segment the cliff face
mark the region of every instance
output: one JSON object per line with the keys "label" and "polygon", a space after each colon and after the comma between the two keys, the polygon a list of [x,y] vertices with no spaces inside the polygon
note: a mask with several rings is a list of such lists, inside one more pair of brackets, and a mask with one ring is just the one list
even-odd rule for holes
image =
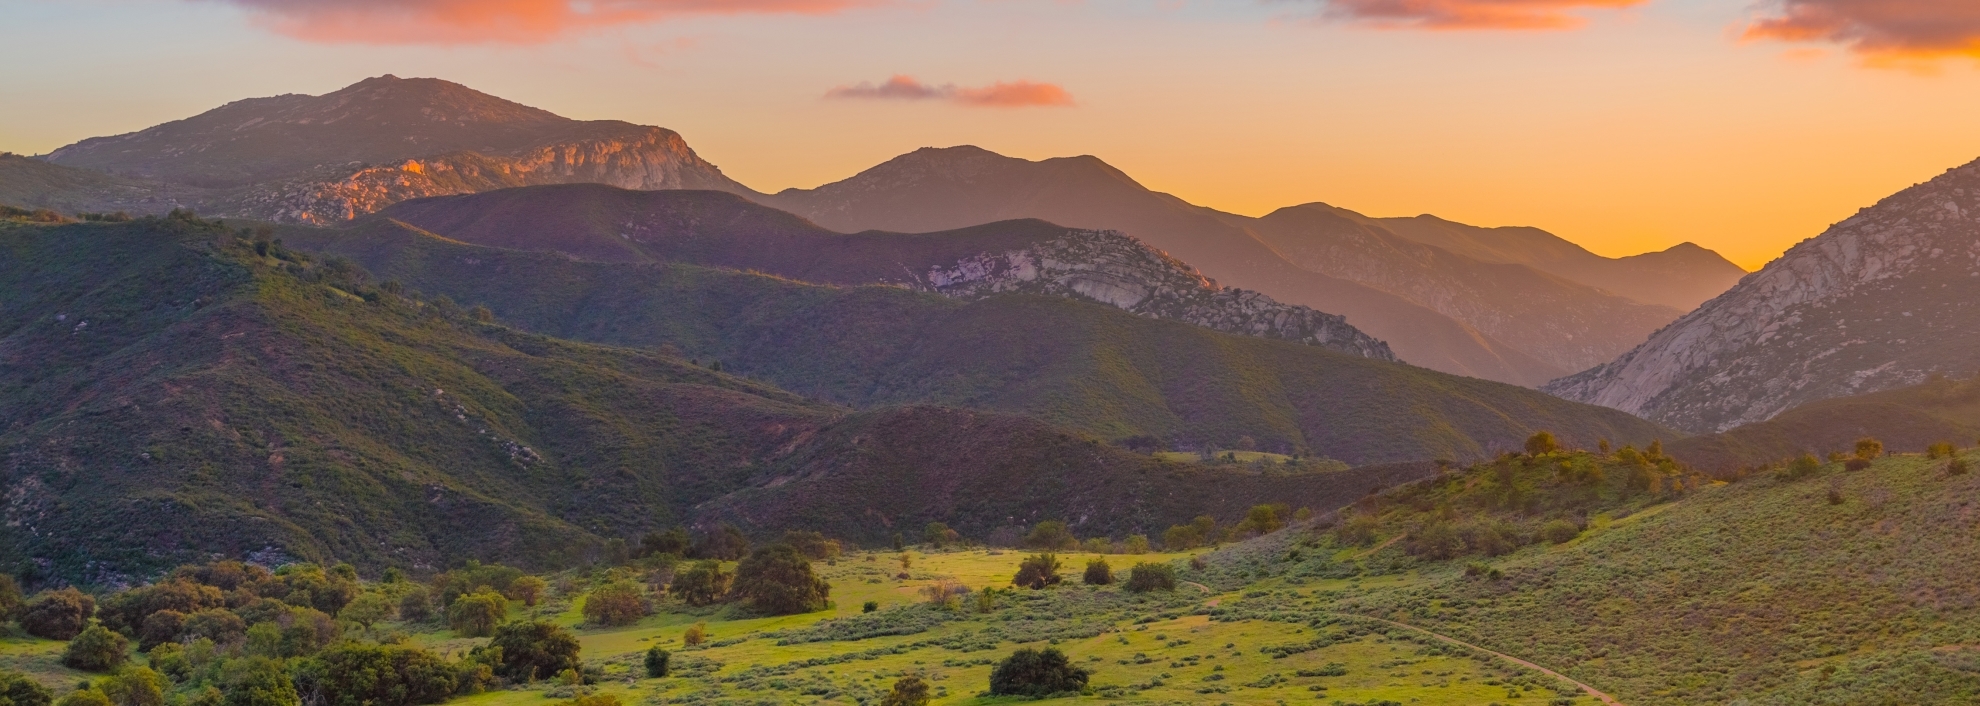
{"label": "cliff face", "polygon": [[1152,318],[1180,321],[1220,331],[1317,345],[1354,355],[1388,361],[1397,360],[1386,344],[1348,325],[1344,317],[1320,312],[1308,307],[1280,303],[1260,293],[1222,287],[1181,262],[1118,232],[1071,230],[1062,237],[1016,250],[983,253],[929,269],[923,282],[926,288],[951,296],[974,298],[1009,292],[1082,297]]}
{"label": "cliff face", "polygon": [[1980,163],[1970,163],[1888,198],[1800,244],[1727,292],[1653,335],[1644,345],[1603,366],[1549,383],[1545,389],[1566,398],[1609,406],[1687,430],[1714,431],[1767,419],[1803,402],[1917,384],[1933,373],[1968,374],[1980,366],[1980,210]]}

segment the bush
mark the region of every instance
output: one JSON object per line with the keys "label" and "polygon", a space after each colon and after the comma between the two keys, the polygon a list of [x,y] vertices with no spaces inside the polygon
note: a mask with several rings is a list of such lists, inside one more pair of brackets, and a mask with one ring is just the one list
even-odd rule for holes
{"label": "bush", "polygon": [[1043,553],[1024,558],[1013,580],[1014,585],[1034,589],[1040,589],[1060,583],[1062,579],[1058,572],[1061,565],[1056,556],[1050,553]]}
{"label": "bush", "polygon": [[1868,460],[1860,458],[1851,458],[1844,462],[1844,466],[1845,470],[1852,472],[1867,470],[1872,466],[1872,462]]}
{"label": "bush", "polygon": [[632,624],[652,612],[643,588],[640,584],[629,580],[620,580],[596,588],[585,597],[582,612],[588,625],[599,626],[618,626]]}
{"label": "bush", "polygon": [[1086,686],[1090,675],[1088,671],[1072,665],[1065,655],[1054,647],[1041,650],[1026,648],[1015,652],[996,666],[990,677],[990,695],[1010,695],[1040,698],[1056,694],[1078,692]]}
{"label": "bush", "polygon": [[1556,519],[1545,524],[1539,531],[1539,536],[1544,540],[1554,544],[1561,544],[1572,540],[1579,536],[1582,530],[1577,524],[1564,519]]}
{"label": "bush", "polygon": [[94,599],[73,588],[65,588],[60,590],[45,592],[37,596],[24,607],[20,621],[24,630],[34,636],[55,640],[71,640],[82,632],[89,618],[94,615],[96,605]]}
{"label": "bush", "polygon": [[1968,472],[1969,468],[1967,462],[1955,455],[1946,465],[1945,472],[1949,475],[1962,475]]}
{"label": "bush", "polygon": [[61,659],[62,664],[71,668],[86,671],[107,671],[124,664],[130,646],[127,638],[100,625],[93,625],[82,632],[69,642]]}
{"label": "bush", "polygon": [[50,706],[53,697],[50,691],[31,678],[18,672],[0,671],[0,699],[4,699],[12,706]]}
{"label": "bush", "polygon": [[0,621],[10,620],[18,616],[24,607],[23,595],[19,586],[14,577],[4,574],[0,574]]}
{"label": "bush", "polygon": [[1784,477],[1791,480],[1808,477],[1820,471],[1822,464],[1821,460],[1811,454],[1806,453],[1788,464],[1784,473]]}
{"label": "bush", "polygon": [[1196,547],[1202,545],[1202,539],[1193,527],[1186,525],[1178,525],[1168,528],[1163,534],[1163,548],[1168,551],[1178,551]]}
{"label": "bush", "polygon": [[697,606],[709,605],[719,601],[729,593],[733,575],[724,570],[719,561],[705,560],[696,563],[687,569],[677,573],[670,585],[670,593],[690,605]]}
{"label": "bush", "polygon": [[143,667],[133,666],[124,668],[101,683],[100,690],[110,701],[118,706],[165,706],[165,690],[170,684],[159,672]]}
{"label": "bush", "polygon": [[1123,543],[1122,553],[1133,555],[1144,554],[1151,551],[1151,545],[1147,536],[1138,534],[1128,536]]}
{"label": "bush", "polygon": [[937,580],[929,585],[922,588],[920,592],[928,601],[929,605],[942,610],[954,610],[960,607],[962,597],[969,592],[969,588],[954,579],[944,578]]}
{"label": "bush", "polygon": [[690,554],[696,558],[720,560],[737,560],[748,554],[750,548],[748,540],[736,526],[723,522],[717,529],[704,535],[699,542],[690,548]]}
{"label": "bush", "polygon": [[880,706],[925,706],[931,701],[930,686],[919,677],[910,675],[897,680],[890,691],[882,700]]}
{"label": "bush", "polygon": [[650,532],[641,539],[640,550],[643,555],[669,554],[679,556],[685,556],[691,548],[691,540],[687,530],[677,527],[663,532]]}
{"label": "bush", "polygon": [[1109,564],[1103,559],[1096,558],[1088,562],[1082,577],[1082,582],[1087,585],[1107,585],[1113,583],[1114,579]]}
{"label": "bush", "polygon": [[707,639],[707,629],[705,623],[698,622],[685,630],[683,636],[683,645],[688,646],[695,646],[703,644]]}
{"label": "bush", "polygon": [[512,600],[522,601],[527,607],[534,607],[541,601],[547,590],[547,582],[540,577],[527,575],[516,578],[503,594]]}
{"label": "bush", "polygon": [[944,523],[938,522],[931,522],[925,527],[923,535],[924,542],[936,548],[941,548],[960,541],[960,535]]}
{"label": "bush", "polygon": [[227,668],[228,676],[222,690],[223,699],[222,706],[299,706],[300,700],[291,678],[284,670],[280,662],[264,657],[250,657],[244,659],[228,661]]}
{"label": "bush", "polygon": [[1856,442],[1854,446],[1854,457],[1866,461],[1873,460],[1883,455],[1884,447],[1882,442],[1874,438],[1864,437]]}
{"label": "bush", "polygon": [[1023,547],[1039,549],[1072,549],[1077,547],[1078,541],[1065,523],[1057,520],[1047,520],[1037,524],[1021,541]]}
{"label": "bush", "polygon": [[495,667],[496,674],[513,681],[528,682],[557,675],[567,670],[581,670],[580,645],[576,638],[563,628],[548,622],[524,622],[505,625],[498,629],[488,646],[500,649],[500,664]]}
{"label": "bush", "polygon": [[375,623],[393,618],[396,606],[388,597],[376,592],[365,592],[356,597],[339,611],[337,617],[359,625],[366,630],[370,630]]}
{"label": "bush", "polygon": [[644,656],[644,669],[648,678],[663,678],[668,676],[670,664],[670,653],[659,646],[653,646],[648,649]]}
{"label": "bush", "polygon": [[1130,575],[1125,586],[1127,591],[1139,593],[1161,590],[1174,591],[1177,585],[1174,568],[1167,564],[1149,563],[1145,562],[1135,565],[1130,571]]}
{"label": "bush", "polygon": [[175,610],[160,610],[147,617],[138,632],[140,651],[146,651],[157,645],[176,641],[183,631],[187,615]]}
{"label": "bush", "polygon": [[1534,457],[1555,453],[1560,450],[1560,446],[1555,436],[1549,431],[1541,430],[1529,437],[1524,444],[1524,448],[1527,454]]}
{"label": "bush", "polygon": [[1105,537],[1093,537],[1086,540],[1080,545],[1085,552],[1099,554],[1111,553],[1113,546]]}
{"label": "bush", "polygon": [[875,612],[879,609],[879,605],[877,601],[868,600],[862,606],[862,613],[871,613]]}
{"label": "bush", "polygon": [[456,692],[456,669],[436,654],[418,647],[345,642],[332,647],[300,665],[294,679],[301,691],[313,694],[312,703],[324,706],[410,706],[441,703]]}
{"label": "bush", "polygon": [[1957,452],[1957,447],[1949,441],[1941,441],[1934,443],[1928,446],[1927,451],[1928,458],[1935,459],[1945,457],[1953,457]]}
{"label": "bush", "polygon": [[409,622],[425,622],[433,617],[432,605],[430,596],[426,588],[414,586],[400,597],[398,609],[399,614],[402,619]]}
{"label": "bush", "polygon": [[1240,534],[1265,535],[1283,528],[1290,515],[1290,508],[1282,504],[1267,504],[1251,507],[1245,519],[1235,528]]}
{"label": "bush", "polygon": [[459,597],[447,610],[447,619],[450,627],[458,634],[468,637],[482,637],[490,635],[507,619],[508,599],[489,590]]}
{"label": "bush", "polygon": [[829,539],[819,532],[790,530],[784,534],[782,543],[789,546],[808,558],[815,560],[829,560],[842,554],[842,544],[837,540]]}
{"label": "bush", "polygon": [[66,695],[54,702],[54,706],[114,706],[107,696],[100,691],[92,689],[79,689]]}
{"label": "bush", "polygon": [[828,603],[830,584],[814,575],[809,560],[790,545],[777,544],[757,549],[738,565],[733,592],[754,610],[774,615],[781,615],[810,612],[824,609]]}

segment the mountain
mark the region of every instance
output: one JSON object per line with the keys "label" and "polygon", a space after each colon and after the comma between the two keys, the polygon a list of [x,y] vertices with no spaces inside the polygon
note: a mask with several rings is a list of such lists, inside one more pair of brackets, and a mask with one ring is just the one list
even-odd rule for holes
{"label": "mountain", "polygon": [[917,150],[848,178],[810,190],[788,190],[758,199],[837,230],[931,231],[1012,218],[1037,218],[1079,228],[1118,229],[1192,265],[1223,284],[1262,292],[1278,300],[1345,315],[1351,324],[1389,343],[1402,360],[1441,371],[1529,385],[1603,362],[1634,345],[1681,313],[1676,309],[1637,302],[1519,264],[1486,262],[1409,240],[1360,215],[1323,224],[1325,207],[1295,207],[1260,220],[1205,209],[1148,189],[1106,163],[1089,156],[1031,161],[1006,157],[973,147]]}
{"label": "mountain", "polygon": [[1980,305],[1971,294],[1980,277],[1980,226],[1980,162],[1968,164],[1887,198],[1793,248],[1723,294],[1654,335],[1640,347],[1602,366],[1548,384],[1546,389],[1567,398],[1609,406],[1690,431],[1716,431],[1765,420],[1805,402],[1918,384],[1936,372],[1963,377],[1973,374],[1980,356]]}
{"label": "mountain", "polygon": [[163,213],[182,206],[190,206],[207,192],[202,189],[136,178],[121,177],[100,172],[57,165],[42,160],[0,152],[0,203],[20,204],[49,209],[65,214],[127,211],[137,213]]}
{"label": "mountain", "polygon": [[1520,264],[1489,264],[1399,236],[1353,212],[1319,203],[1280,209],[1251,222],[1250,228],[1291,262],[1306,269],[1356,281],[1402,296],[1474,327],[1485,334],[1568,370],[1582,370],[1605,362],[1641,343],[1651,333],[1683,313],[1673,308],[1647,304],[1571,282]]}
{"label": "mountain", "polygon": [[[467,304],[485,305],[502,321],[550,336],[646,349],[667,349],[811,397],[862,409],[901,404],[934,404],[1025,415],[1115,441],[1153,437],[1181,448],[1242,448],[1319,455],[1357,464],[1485,456],[1518,446],[1536,428],[1552,429],[1587,446],[1602,438],[1638,443],[1676,434],[1619,412],[1565,402],[1534,390],[1426,370],[1288,341],[1228,334],[1180,322],[1151,319],[1093,301],[1022,293],[956,297],[891,285],[812,284],[769,274],[718,270],[675,262],[595,262],[564,254],[470,245],[380,216],[336,229],[291,226],[280,233],[289,245],[353,260],[380,277]],[[726,248],[727,239],[659,238],[650,231],[643,246],[688,251],[699,241]],[[869,234],[846,241],[921,237]]]}
{"label": "mountain", "polygon": [[1667,306],[1686,313],[1735,285],[1747,272],[1718,254],[1687,241],[1662,251],[1617,258],[1602,257],[1542,229],[1527,227],[1477,227],[1426,215],[1403,218],[1375,218],[1369,220],[1401,236],[1486,263],[1522,264],[1574,282],[1605,290],[1645,303]]}
{"label": "mountain", "polygon": [[[640,189],[705,188],[747,192],[693,152],[678,134],[666,129],[614,121],[576,121],[436,79],[402,79],[390,75],[369,79],[323,96],[287,95],[237,101],[196,116],[123,135],[87,139],[47,154],[48,163],[120,177],[185,194],[186,204],[208,214],[291,222],[340,222],[407,198],[545,183],[595,182]],[[103,197],[98,189],[80,184],[63,198]]]}
{"label": "mountain", "polygon": [[[214,555],[278,563],[288,558],[428,569],[471,558],[555,567],[583,561],[607,540],[671,526],[737,520],[761,535],[799,526],[876,544],[900,528],[940,520],[976,537],[1039,519],[1064,518],[1092,534],[1148,533],[1206,512],[1232,519],[1258,502],[1339,503],[1425,471],[1408,465],[1353,473],[1261,473],[1252,467],[1174,464],[1113,447],[1082,434],[1021,416],[913,404],[854,411],[705,367],[666,352],[568,342],[487,322],[449,302],[369,280],[348,262],[316,258],[211,222],[173,216],[113,224],[0,225],[0,400],[0,474],[10,491],[0,532],[0,564],[19,574],[105,585]],[[796,285],[762,276],[698,270],[665,285],[700,277],[776,288]],[[914,492],[835,494],[881,482]]]}
{"label": "mountain", "polygon": [[1218,287],[1187,266],[1117,232],[1072,230],[1036,220],[1003,222],[944,232],[916,234],[876,232],[841,234],[730,194],[706,191],[633,191],[588,184],[511,189],[480,194],[413,200],[386,209],[378,215],[459,241],[514,249],[554,251],[599,262],[674,262],[764,272],[809,282],[832,284],[886,284],[953,296],[976,297],[1009,292],[1070,296],[1105,303],[1141,315],[1196,324],[1216,330],[1311,343],[1355,355],[1394,361],[1387,346],[1346,324],[1342,317],[1279,303],[1261,295]]}
{"label": "mountain", "polygon": [[1923,452],[1933,443],[1946,442],[1963,445],[1980,437],[1980,378],[1965,380],[1937,378],[1915,386],[1805,403],[1766,421],[1747,424],[1721,433],[1688,437],[1665,445],[1672,455],[1701,470],[1722,475],[1784,461],[1808,452],[1825,458],[1829,452],[1849,450],[1857,438],[1877,438],[1892,452]]}

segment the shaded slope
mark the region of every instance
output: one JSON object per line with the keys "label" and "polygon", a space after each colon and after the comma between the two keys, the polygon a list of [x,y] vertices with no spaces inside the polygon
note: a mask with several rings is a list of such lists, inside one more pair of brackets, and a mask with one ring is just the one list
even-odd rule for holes
{"label": "shaded slope", "polygon": [[1719,473],[1777,462],[1808,453],[1824,456],[1833,451],[1848,450],[1858,438],[1869,437],[1881,440],[1890,451],[1923,452],[1931,444],[1943,441],[1964,445],[1980,438],[1980,379],[1961,381],[1940,378],[1921,385],[1849,397],[1822,400],[1801,405],[1766,421],[1745,425],[1717,434],[1689,437],[1666,445],[1673,455],[1702,470]]}
{"label": "shaded slope", "polygon": [[1223,334],[1193,326],[1141,318],[1114,309],[1062,298],[1011,295],[966,302],[884,286],[840,288],[679,265],[574,261],[566,256],[474,247],[381,221],[343,230],[298,229],[285,234],[290,242],[354,258],[377,274],[466,303],[485,303],[503,320],[555,336],[635,346],[668,346],[792,391],[857,406],[926,402],[1027,414],[1111,439],[1152,434],[1185,446],[1231,446],[1249,435],[1264,449],[1306,451],[1355,463],[1480,456],[1516,446],[1535,428],[1551,428],[1585,445],[1600,437],[1641,442],[1670,433],[1626,415],[1568,403],[1531,390],[1335,353],[1318,347]]}
{"label": "shaded slope", "polygon": [[1060,158],[1034,162],[1001,156],[973,147],[917,150],[842,181],[809,190],[789,190],[755,199],[837,230],[937,231],[1008,219],[1037,218],[1076,228],[1121,230],[1195,267],[1224,285],[1260,291],[1278,300],[1347,316],[1348,323],[1389,343],[1401,359],[1439,371],[1530,385],[1568,369],[1541,361],[1428,308],[1366,285],[1299,268],[1244,228],[1225,221],[1230,217],[1142,187],[1124,174],[1093,157]]}

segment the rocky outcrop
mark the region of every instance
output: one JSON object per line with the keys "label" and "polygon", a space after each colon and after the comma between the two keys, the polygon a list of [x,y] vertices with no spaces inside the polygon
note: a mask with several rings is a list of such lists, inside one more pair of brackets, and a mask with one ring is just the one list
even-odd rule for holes
{"label": "rocky outcrop", "polygon": [[1002,293],[1027,293],[1084,298],[1152,318],[1178,321],[1226,332],[1319,345],[1345,353],[1387,361],[1397,360],[1386,344],[1349,325],[1344,317],[1279,302],[1257,292],[1221,287],[1187,265],[1124,234],[1111,231],[1068,230],[1064,237],[1015,250],[979,254],[948,266],[931,268],[922,282],[926,289],[957,297],[975,298]]}
{"label": "rocky outcrop", "polygon": [[1804,402],[1915,384],[1935,373],[1970,374],[1980,365],[1980,247],[1980,163],[1976,161],[1890,197],[1798,245],[1727,292],[1651,336],[1645,344],[1603,366],[1549,383],[1544,389],[1569,399],[1605,405],[1687,430],[1714,431],[1763,420]]}

